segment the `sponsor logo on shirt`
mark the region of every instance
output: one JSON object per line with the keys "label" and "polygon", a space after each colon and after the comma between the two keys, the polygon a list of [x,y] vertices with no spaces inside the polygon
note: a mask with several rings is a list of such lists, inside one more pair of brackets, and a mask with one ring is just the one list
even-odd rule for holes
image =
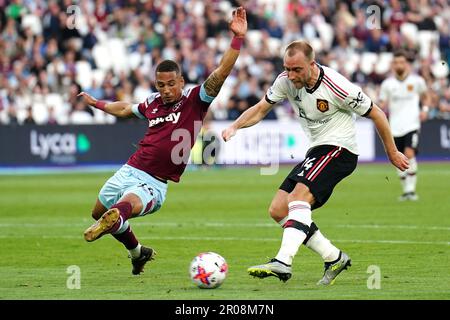
{"label": "sponsor logo on shirt", "polygon": [[332,119],[329,117],[322,120],[315,120],[308,118],[305,111],[299,105],[298,107],[299,113],[299,117],[304,119],[310,124],[325,124],[327,123]]}
{"label": "sponsor logo on shirt", "polygon": [[407,86],[407,90],[410,92],[412,92],[414,88],[413,84],[408,84]]}
{"label": "sponsor logo on shirt", "polygon": [[152,127],[160,123],[167,122],[172,122],[172,124],[176,124],[179,120],[181,113],[182,112],[179,112],[175,113],[171,113],[168,115],[164,117],[159,117],[149,120],[149,127]]}
{"label": "sponsor logo on shirt", "polygon": [[356,98],[354,98],[348,103],[351,108],[355,109],[359,108],[364,101],[364,97],[362,93],[363,92],[358,92],[358,94]]}

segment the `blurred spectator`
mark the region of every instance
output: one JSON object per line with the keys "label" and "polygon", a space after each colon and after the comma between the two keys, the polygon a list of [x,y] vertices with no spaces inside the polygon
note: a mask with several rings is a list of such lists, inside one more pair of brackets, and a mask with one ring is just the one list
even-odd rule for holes
{"label": "blurred spectator", "polygon": [[[104,123],[112,122],[88,110],[77,110],[76,95],[82,88],[92,95],[107,100],[125,99],[140,102],[153,92],[155,67],[163,58],[179,61],[187,84],[202,82],[218,63],[217,59],[228,45],[225,35],[228,29],[227,17],[232,9],[242,3],[247,7],[249,33],[234,71],[211,106],[213,119],[233,119],[254,103],[253,95],[259,96],[265,92],[264,86],[272,82],[283,69],[282,51],[291,41],[303,38],[311,42],[316,52],[318,62],[333,67],[374,94],[378,91],[378,85],[387,75],[386,68],[390,63],[389,53],[399,48],[407,48],[418,54],[414,67],[426,80],[427,84],[436,94],[430,117],[449,119],[448,66],[450,59],[450,5],[448,1],[436,0],[351,1],[273,0],[258,1],[226,0],[203,1],[197,0],[120,1],[92,0],[74,1],[66,0],[58,1],[0,0],[0,123],[22,123],[29,104],[36,123],[41,124],[48,122],[63,124],[73,121]],[[368,4],[383,5],[380,29],[367,27]],[[292,110],[281,107],[267,117],[272,118],[292,116]],[[436,65],[442,60],[446,65],[447,71],[436,72]],[[79,11],[73,12],[67,10],[70,5],[79,5]]]}
{"label": "blurred spectator", "polygon": [[[26,115],[22,123],[26,125],[27,124],[36,124],[32,112],[32,108],[30,107],[29,106],[26,110]],[[16,109],[12,106],[10,109],[10,123],[17,123]]]}
{"label": "blurred spectator", "polygon": [[70,115],[69,122],[71,124],[92,124],[94,123],[94,119],[92,115],[88,110],[89,107],[85,106],[87,105],[81,101],[77,101],[74,106],[72,111]]}

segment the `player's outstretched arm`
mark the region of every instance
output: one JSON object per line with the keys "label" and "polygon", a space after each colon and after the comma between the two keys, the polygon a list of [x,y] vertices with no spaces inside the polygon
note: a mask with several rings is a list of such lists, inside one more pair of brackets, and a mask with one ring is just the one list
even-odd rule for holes
{"label": "player's outstretched arm", "polygon": [[225,52],[218,66],[205,81],[203,85],[208,96],[215,97],[217,96],[223,84],[230,73],[239,55],[241,46],[244,40],[247,29],[246,11],[243,7],[239,7],[233,12],[229,27],[233,33],[234,37],[231,43],[231,47]]}
{"label": "player's outstretched arm", "polygon": [[377,105],[373,104],[373,107],[368,116],[373,120],[376,127],[378,133],[382,141],[387,155],[392,164],[399,169],[403,171],[409,168],[408,160],[406,156],[397,150],[390,128],[389,123],[384,113]]}
{"label": "player's outstretched arm", "polygon": [[238,129],[249,127],[254,125],[263,119],[268,113],[272,109],[273,105],[267,102],[264,98],[260,100],[257,104],[253,106],[248,109],[226,129],[222,131],[222,137],[224,141],[230,140],[236,133]]}
{"label": "player's outstretched arm", "polygon": [[121,118],[130,118],[134,116],[132,109],[132,104],[125,102],[118,101],[116,102],[110,102],[100,101],[91,96],[84,92],[78,93],[78,97],[82,97],[85,103],[91,106],[101,110],[107,113],[115,116]]}

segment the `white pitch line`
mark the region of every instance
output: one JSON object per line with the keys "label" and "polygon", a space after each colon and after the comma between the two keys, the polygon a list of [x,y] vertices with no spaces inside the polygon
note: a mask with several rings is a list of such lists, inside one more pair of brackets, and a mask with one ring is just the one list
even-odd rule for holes
{"label": "white pitch line", "polygon": [[[178,237],[166,236],[142,236],[138,239],[147,240],[189,241],[255,241],[262,242],[266,241],[273,242],[281,242],[281,238],[256,238],[234,237],[196,237],[182,236]],[[450,242],[440,241],[420,241],[398,240],[372,240],[350,239],[333,239],[333,242],[356,243],[365,243],[388,244],[406,244],[429,245],[444,245],[449,246]],[[82,236],[63,235],[59,236],[38,235],[34,236],[30,235],[27,236],[23,235],[14,235],[10,236],[4,235],[0,235],[0,239],[15,239],[19,238],[21,239],[33,237],[44,239],[77,239],[81,241],[85,241]]]}
{"label": "white pitch line", "polygon": [[345,225],[333,225],[333,227],[346,228],[355,228],[380,229],[384,228],[389,229],[416,229],[435,230],[446,230],[450,231],[450,227],[434,226],[428,226],[406,225],[355,225],[347,224]]}
{"label": "white pitch line", "polygon": [[[193,223],[185,222],[180,223],[174,222],[145,222],[132,219],[132,223],[136,222],[135,226],[144,226],[167,227],[216,227],[221,228],[225,227],[236,228],[279,228],[278,224],[272,223],[232,223],[210,222],[204,222],[200,223],[194,222]],[[436,226],[401,225],[376,225],[368,224],[370,225],[346,224],[341,224],[337,225],[324,225],[328,228],[332,227],[343,228],[377,229],[408,229],[439,230],[450,231],[450,227]],[[87,227],[91,221],[90,220],[83,223],[16,223],[18,224],[10,223],[0,223],[0,228],[19,227],[29,228],[68,227]]]}

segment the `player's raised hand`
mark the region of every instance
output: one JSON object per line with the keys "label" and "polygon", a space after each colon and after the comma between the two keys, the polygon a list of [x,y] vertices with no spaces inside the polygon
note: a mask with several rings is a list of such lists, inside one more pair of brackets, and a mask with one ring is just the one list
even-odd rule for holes
{"label": "player's raised hand", "polygon": [[397,151],[391,155],[389,155],[389,159],[393,165],[399,169],[399,170],[404,171],[408,169],[409,167],[409,162],[407,157],[402,153],[398,151]]}
{"label": "player's raised hand", "polygon": [[244,8],[240,7],[235,10],[234,10],[232,14],[232,18],[229,24],[229,27],[236,37],[244,37],[247,31],[247,25],[246,12]]}
{"label": "player's raised hand", "polygon": [[88,94],[84,92],[82,92],[78,94],[77,97],[82,97],[85,103],[92,106],[95,106],[97,99],[94,98]]}
{"label": "player's raised hand", "polygon": [[222,137],[225,142],[229,141],[236,133],[238,131],[232,126],[230,126],[222,131]]}

